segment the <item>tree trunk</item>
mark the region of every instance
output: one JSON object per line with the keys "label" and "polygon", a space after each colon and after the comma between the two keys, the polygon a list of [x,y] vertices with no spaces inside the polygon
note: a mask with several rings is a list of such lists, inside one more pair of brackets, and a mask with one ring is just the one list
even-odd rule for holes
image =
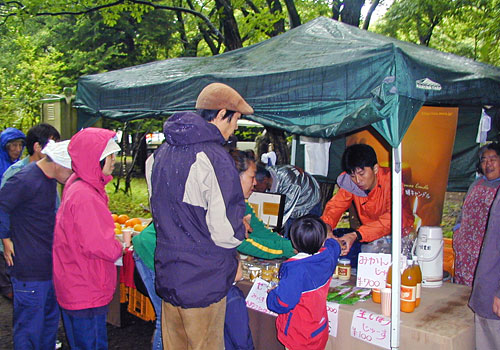
{"label": "tree trunk", "polygon": [[344,6],[341,12],[341,22],[354,26],[359,27],[361,13],[361,9],[364,4],[365,0],[344,0]]}
{"label": "tree trunk", "polygon": [[294,0],[284,0],[289,16],[290,24],[290,28],[294,28],[299,26],[301,25],[301,21],[300,16],[295,5],[295,4]]}
{"label": "tree trunk", "polygon": [[380,1],[381,0],[373,0],[373,1],[369,9],[366,17],[363,24],[363,28],[364,30],[368,30],[368,29],[373,13],[378,5]]}
{"label": "tree trunk", "polygon": [[242,42],[239,31],[238,27],[231,4],[226,0],[215,0],[216,6],[220,14],[220,20],[223,30],[225,41],[226,51],[229,51],[243,47],[242,46]]}
{"label": "tree trunk", "polygon": [[[268,36],[272,37],[276,36],[282,33],[284,33],[285,29],[284,21],[285,20],[281,19],[279,20],[273,24],[273,30],[267,34],[270,35]],[[266,0],[271,13],[274,14],[281,14],[282,12],[282,8],[281,4],[279,0]]]}
{"label": "tree trunk", "polygon": [[332,19],[337,20],[337,22],[340,18],[341,9],[342,1],[340,0],[333,0],[332,3]]}
{"label": "tree trunk", "polygon": [[266,132],[262,135],[256,138],[257,159],[255,160],[260,161],[262,154],[268,152],[268,146],[271,142],[274,147],[274,152],[276,153],[277,159],[276,164],[290,164],[290,153],[285,134],[283,130],[275,129],[270,127],[266,127]]}

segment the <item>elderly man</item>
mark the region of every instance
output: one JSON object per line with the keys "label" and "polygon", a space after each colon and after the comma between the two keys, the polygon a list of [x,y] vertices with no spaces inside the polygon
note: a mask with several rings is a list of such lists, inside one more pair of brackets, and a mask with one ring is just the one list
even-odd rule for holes
{"label": "elderly man", "polygon": [[22,154],[24,148],[26,135],[19,130],[15,128],[6,128],[0,135],[0,178],[8,167],[17,162],[20,158]]}
{"label": "elderly man", "polygon": [[59,143],[49,143],[43,152],[48,156],[38,161],[31,163],[9,179],[0,190],[0,238],[5,239],[9,234],[13,242],[13,248],[10,254],[5,254],[5,258],[11,269],[11,281],[14,289],[13,334],[14,349],[55,349],[59,319],[59,309],[57,305],[52,278],[52,248],[56,211],[56,190],[57,182],[64,184],[72,172],[71,161],[67,152],[68,141]]}
{"label": "elderly man", "polygon": [[[378,165],[376,153],[371,146],[364,144],[355,144],[346,148],[342,157],[342,167],[344,171],[337,179],[337,183],[340,189],[325,206],[322,218],[331,228],[335,228],[342,215],[353,203],[361,223],[360,228],[352,228],[351,232],[343,235],[340,239],[345,242],[344,253],[349,251],[354,242],[358,241],[362,242],[361,251],[366,252],[378,252],[376,247],[390,245],[391,223],[391,173],[389,168],[383,168]],[[403,192],[403,202],[402,219],[403,235],[407,235],[412,230],[414,219],[407,199]]]}
{"label": "elderly man", "polygon": [[237,127],[237,121],[242,114],[252,114],[253,110],[237,91],[224,84],[214,83],[205,87],[198,96],[196,103],[196,112],[183,112],[175,114],[164,123],[165,143],[156,151],[152,175],[152,189],[151,206],[157,233],[157,245],[155,254],[156,289],[162,300],[162,333],[164,348],[176,350],[180,349],[219,350],[224,348],[223,336],[226,296],[235,278],[238,263],[236,248],[245,237],[245,227],[243,223],[245,204],[239,176],[233,160],[223,146]]}

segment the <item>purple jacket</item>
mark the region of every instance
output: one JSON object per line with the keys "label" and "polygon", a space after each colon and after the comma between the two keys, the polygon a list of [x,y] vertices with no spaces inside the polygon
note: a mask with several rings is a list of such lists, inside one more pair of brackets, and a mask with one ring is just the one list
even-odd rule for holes
{"label": "purple jacket", "polygon": [[216,126],[207,122],[194,112],[184,112],[175,114],[165,122],[164,131],[166,141],[156,152],[152,175],[152,189],[151,206],[157,233],[157,245],[155,253],[156,288],[159,295],[172,305],[187,308],[205,307],[220,300],[225,297],[234,280],[237,267],[236,248],[244,238],[245,230],[242,220],[245,212],[245,205],[239,177],[233,160],[222,146],[224,139]]}
{"label": "purple jacket", "polygon": [[[500,318],[494,313],[492,308],[494,295],[500,299],[500,204],[500,193],[498,191],[490,210],[487,228],[484,238],[474,278],[472,293],[469,301],[469,305],[473,311],[483,318],[499,320]],[[487,185],[489,182],[495,187],[500,179],[492,181],[485,181]]]}

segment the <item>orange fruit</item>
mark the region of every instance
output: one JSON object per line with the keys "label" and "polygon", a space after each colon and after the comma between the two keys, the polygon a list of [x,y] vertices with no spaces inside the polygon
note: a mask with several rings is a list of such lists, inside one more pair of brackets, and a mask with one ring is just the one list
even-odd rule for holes
{"label": "orange fruit", "polygon": [[117,214],[113,214],[111,215],[115,223],[116,221],[117,223],[118,215]]}
{"label": "orange fruit", "polygon": [[141,220],[138,218],[134,218],[130,219],[125,222],[125,226],[129,227],[133,227],[138,224],[142,224]]}
{"label": "orange fruit", "polygon": [[141,224],[138,224],[134,225],[133,229],[138,232],[141,232],[144,228],[145,227]]}
{"label": "orange fruit", "polygon": [[121,228],[115,228],[114,231],[116,235],[122,234]]}
{"label": "orange fruit", "polygon": [[114,224],[115,228],[117,228],[121,230],[121,225],[119,223],[115,222]]}
{"label": "orange fruit", "polygon": [[129,216],[125,214],[122,214],[118,216],[117,221],[120,224],[125,224],[125,223],[129,218]]}

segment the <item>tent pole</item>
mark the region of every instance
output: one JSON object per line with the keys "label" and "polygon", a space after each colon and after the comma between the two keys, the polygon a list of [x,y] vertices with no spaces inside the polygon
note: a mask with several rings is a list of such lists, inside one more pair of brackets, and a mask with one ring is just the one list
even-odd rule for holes
{"label": "tent pole", "polygon": [[291,165],[295,165],[296,163],[296,147],[298,147],[298,145],[297,138],[301,137],[297,135],[293,135],[292,140],[291,155],[291,159],[290,163]]}
{"label": "tent pole", "polygon": [[397,148],[392,148],[392,235],[392,276],[391,325],[391,349],[395,350],[399,349],[400,339],[400,291],[401,279],[400,270],[402,219],[402,171],[401,160],[402,148],[400,143]]}

